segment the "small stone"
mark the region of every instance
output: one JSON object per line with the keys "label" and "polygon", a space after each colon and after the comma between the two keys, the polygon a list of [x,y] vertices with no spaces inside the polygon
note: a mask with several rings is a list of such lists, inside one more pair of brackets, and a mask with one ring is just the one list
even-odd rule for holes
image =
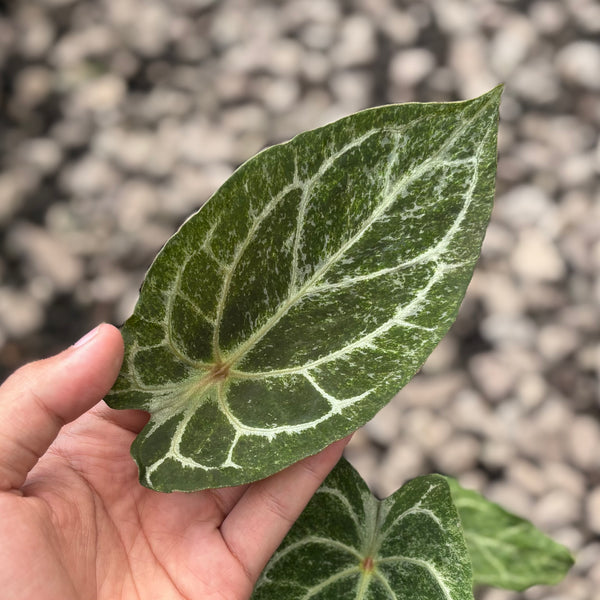
{"label": "small stone", "polygon": [[331,50],[331,56],[333,64],[338,68],[343,69],[369,63],[375,56],[377,52],[377,47],[374,27],[371,21],[363,15],[354,13],[353,15],[346,18],[342,23],[338,41]]}
{"label": "small stone", "polygon": [[311,83],[317,83],[322,84],[326,81],[331,72],[331,64],[329,58],[321,52],[311,51],[305,51],[302,56],[301,71],[303,76]]}
{"label": "small stone", "polygon": [[529,408],[533,408],[542,403],[547,395],[547,391],[548,387],[545,378],[538,373],[534,372],[529,372],[520,377],[516,387],[516,396]]}
{"label": "small stone", "polygon": [[523,16],[512,16],[503,23],[502,27],[498,28],[491,42],[490,49],[490,64],[501,79],[506,79],[511,75],[518,65],[524,61],[536,41],[536,34],[531,21]]}
{"label": "small stone", "polygon": [[544,219],[548,213],[555,210],[554,206],[546,192],[538,186],[527,184],[523,184],[511,188],[508,192],[500,196],[496,201],[495,214],[506,223],[515,228],[520,228],[539,225],[540,221]]}
{"label": "small stone", "polygon": [[5,333],[7,337],[11,337],[16,339],[21,338],[39,329],[42,325],[44,321],[44,312],[42,307],[39,302],[30,295],[21,291],[10,288],[3,285],[0,289],[0,327]]}
{"label": "small stone", "polygon": [[559,461],[544,461],[542,465],[542,470],[543,476],[549,486],[554,488],[566,490],[571,494],[578,498],[582,498],[585,494],[587,481],[583,473],[570,466],[565,462]]}
{"label": "small stone", "polygon": [[480,435],[485,438],[493,436],[496,425],[496,417],[490,409],[487,403],[481,395],[470,389],[463,389],[456,396],[450,407],[448,417],[457,429]]}
{"label": "small stone", "polygon": [[419,24],[413,16],[406,11],[398,9],[388,5],[387,10],[383,11],[378,23],[379,26],[392,41],[399,45],[406,46],[410,46],[414,44],[418,38],[419,32]]}
{"label": "small stone", "polygon": [[73,98],[73,109],[79,111],[104,112],[114,110],[118,107],[125,97],[126,91],[126,86],[124,80],[120,77],[114,74],[107,74],[87,83],[78,90]]}
{"label": "small stone", "polygon": [[529,14],[532,25],[542,33],[548,35],[553,35],[559,32],[565,25],[568,19],[564,6],[561,2],[554,0],[540,0],[533,3],[530,9]]}
{"label": "small stone", "polygon": [[[492,219],[486,232],[482,248],[482,256],[492,260],[505,257],[509,254],[514,244],[514,234],[512,230],[505,225],[501,223],[499,219]],[[482,269],[476,269],[475,274],[476,274]],[[501,273],[495,273],[492,275],[498,275]]]}
{"label": "small stone", "polygon": [[294,78],[273,78],[271,79],[264,79],[258,89],[258,96],[266,106],[271,111],[277,114],[290,111],[297,101],[300,91],[298,83]]}
{"label": "small stone", "polygon": [[23,185],[22,178],[10,171],[0,173],[0,224],[9,221],[17,211],[21,205],[26,189]]}
{"label": "small stone", "polygon": [[549,324],[542,327],[538,335],[537,345],[542,356],[551,363],[555,363],[563,360],[577,349],[580,343],[580,336],[573,328],[557,324]]}
{"label": "small stone", "polygon": [[411,87],[417,85],[431,73],[435,66],[435,57],[432,52],[424,48],[415,48],[400,51],[395,54],[390,62],[389,75],[392,82],[401,86]]}
{"label": "small stone", "polygon": [[493,352],[480,353],[472,357],[469,363],[469,371],[474,380],[482,391],[485,397],[495,402],[505,398],[512,390],[516,381],[516,375],[507,365],[497,353]]}
{"label": "small stone", "polygon": [[68,68],[83,63],[91,58],[96,58],[109,54],[118,43],[112,30],[104,25],[98,25],[79,29],[71,30],[61,37],[53,49],[50,56],[51,62],[54,64],[63,72]]}
{"label": "small stone", "polygon": [[528,518],[532,513],[533,502],[530,495],[524,490],[515,484],[504,481],[499,481],[488,486],[483,495],[489,500],[498,504],[507,510],[523,518]]}
{"label": "small stone", "polygon": [[580,502],[575,496],[564,490],[553,490],[541,498],[537,503],[532,513],[535,523],[544,530],[550,530],[577,522],[581,512]]}
{"label": "small stone", "polygon": [[456,38],[465,37],[469,34],[477,30],[477,23],[476,12],[466,4],[458,0],[446,0],[433,3],[436,18],[440,28],[452,37]]}
{"label": "small stone", "polygon": [[480,329],[483,338],[496,347],[511,346],[531,347],[534,343],[536,332],[535,324],[523,315],[513,314],[493,313],[482,321]]}
{"label": "small stone", "polygon": [[567,437],[567,452],[576,467],[591,472],[600,469],[600,426],[596,420],[589,416],[577,416],[573,421],[569,428],[565,430]]}
{"label": "small stone", "polygon": [[54,40],[55,32],[53,24],[41,7],[31,4],[16,4],[15,15],[12,17],[19,30],[17,41],[20,54],[30,59],[45,57]]}
{"label": "small stone", "polygon": [[60,147],[52,138],[35,138],[27,141],[20,147],[21,160],[35,168],[41,175],[47,175],[56,171],[60,165],[63,155]]}
{"label": "small stone", "polygon": [[429,453],[433,452],[442,447],[447,443],[452,433],[452,426],[444,419],[435,417],[429,411],[423,410],[413,410],[404,417],[405,423],[405,429],[424,452]]}
{"label": "small stone", "polygon": [[432,407],[438,407],[447,405],[448,401],[460,390],[464,388],[466,384],[464,372],[458,371],[442,372],[438,374],[425,376],[420,374],[413,378],[400,392],[396,397],[396,401],[403,406]]}
{"label": "small stone", "polygon": [[426,374],[431,375],[439,374],[448,371],[453,365],[457,358],[458,350],[458,345],[455,338],[448,334],[441,341],[429,356],[423,365],[421,371]]}
{"label": "small stone", "polygon": [[36,274],[49,280],[57,292],[67,292],[72,290],[83,274],[83,266],[78,258],[73,255],[62,241],[51,235],[44,229],[28,224],[22,223],[13,227],[8,240],[9,247],[20,254],[25,256]]}
{"label": "small stone", "polygon": [[509,464],[506,475],[507,479],[513,482],[524,490],[533,497],[539,497],[547,491],[548,487],[546,480],[542,471],[535,465],[529,461],[522,459],[518,459]]}
{"label": "small stone", "polygon": [[456,434],[442,445],[434,449],[431,456],[442,473],[453,475],[472,469],[477,463],[480,452],[480,443],[474,436],[466,434]]}
{"label": "small stone", "polygon": [[537,281],[560,281],[566,273],[566,267],[563,259],[550,239],[540,231],[535,229],[523,230],[511,257],[511,266],[514,272],[522,278]]}
{"label": "small stone", "polygon": [[117,174],[112,166],[106,161],[96,157],[90,154],[86,154],[80,161],[72,165],[69,169],[65,171],[61,179],[65,188],[75,195],[86,196],[104,193],[116,187],[119,179]]}
{"label": "small stone", "polygon": [[516,455],[514,444],[508,441],[490,440],[486,440],[483,444],[480,456],[481,462],[489,469],[495,470],[504,468],[514,460]]}
{"label": "small stone", "polygon": [[366,73],[357,73],[346,71],[342,71],[331,78],[330,85],[334,95],[342,105],[341,111],[346,113],[364,109],[368,104],[372,87],[370,74]]}
{"label": "small stone", "polygon": [[536,106],[543,106],[555,102],[558,98],[562,90],[559,79],[555,71],[545,58],[535,57],[519,66],[511,76],[511,90],[524,100],[529,103]]}
{"label": "small stone", "polygon": [[27,107],[32,108],[37,106],[47,98],[51,92],[53,83],[53,75],[49,70],[43,67],[35,65],[22,69],[17,75],[15,79],[15,92],[18,103]]}
{"label": "small stone", "polygon": [[398,436],[401,430],[402,414],[396,405],[392,402],[383,407],[372,420],[367,423],[364,427],[370,438],[379,444],[386,446],[392,443]]}
{"label": "small stone", "polygon": [[589,41],[579,40],[570,43],[559,51],[556,57],[556,66],[558,71],[567,82],[572,83],[591,90],[600,90],[600,43]]}
{"label": "small stone", "polygon": [[426,467],[424,458],[421,452],[417,446],[404,443],[405,442],[396,442],[388,450],[383,459],[379,472],[379,478],[381,482],[377,489],[383,496],[387,496],[394,492],[399,488],[407,481],[421,475],[426,472]]}

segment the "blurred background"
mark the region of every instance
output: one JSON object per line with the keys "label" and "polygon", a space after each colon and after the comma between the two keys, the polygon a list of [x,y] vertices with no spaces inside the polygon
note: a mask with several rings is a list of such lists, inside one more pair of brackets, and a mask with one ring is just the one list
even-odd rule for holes
{"label": "blurred background", "polygon": [[483,93],[500,82],[506,83],[501,112],[497,202],[480,261],[458,321],[415,379],[355,437],[347,454],[377,494],[387,496],[407,479],[432,470],[449,474],[535,523],[577,553],[577,564],[564,582],[555,588],[537,587],[520,594],[491,590],[478,593],[487,600],[600,600],[600,3],[594,0],[285,0],[21,0],[0,6],[0,379],[26,361],[55,353],[102,320],[120,325],[132,311],[145,270],[160,247],[190,213],[196,210],[239,164],[262,148],[355,111],[382,103],[465,99]]}

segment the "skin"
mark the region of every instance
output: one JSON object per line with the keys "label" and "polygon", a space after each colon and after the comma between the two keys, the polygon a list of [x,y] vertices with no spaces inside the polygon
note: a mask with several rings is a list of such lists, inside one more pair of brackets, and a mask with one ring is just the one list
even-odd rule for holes
{"label": "skin", "polygon": [[339,459],[347,440],[338,441],[317,455],[309,457],[268,478],[249,485],[196,492],[164,494],[144,488],[138,483],[137,469],[129,453],[130,444],[149,418],[143,411],[114,411],[100,401],[115,381],[123,356],[123,342],[117,329],[104,323],[61,354],[19,368],[0,388],[0,589],[3,600],[161,599],[241,600],[249,598],[260,572],[321,482]]}

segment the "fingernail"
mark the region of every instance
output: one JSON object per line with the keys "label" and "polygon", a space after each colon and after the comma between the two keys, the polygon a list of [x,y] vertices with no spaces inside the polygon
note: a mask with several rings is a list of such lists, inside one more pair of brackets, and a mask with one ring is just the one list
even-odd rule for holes
{"label": "fingernail", "polygon": [[96,335],[100,329],[101,325],[99,325],[87,333],[76,342],[73,345],[74,348],[80,347],[92,340]]}

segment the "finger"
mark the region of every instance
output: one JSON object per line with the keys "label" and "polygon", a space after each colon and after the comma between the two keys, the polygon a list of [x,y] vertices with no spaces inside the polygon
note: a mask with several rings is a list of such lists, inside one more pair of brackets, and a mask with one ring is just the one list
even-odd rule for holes
{"label": "finger", "polygon": [[280,472],[268,478],[251,485],[222,524],[221,531],[224,539],[231,551],[244,567],[253,583],[319,486],[340,458],[350,436],[331,445],[316,455],[308,457]]}
{"label": "finger", "polygon": [[123,343],[119,331],[111,325],[103,324],[89,333],[73,346],[53,357],[26,365],[10,376],[0,388],[0,490],[20,489],[29,472],[55,439],[62,425],[75,419],[99,401],[111,387],[117,376],[123,356]]}

